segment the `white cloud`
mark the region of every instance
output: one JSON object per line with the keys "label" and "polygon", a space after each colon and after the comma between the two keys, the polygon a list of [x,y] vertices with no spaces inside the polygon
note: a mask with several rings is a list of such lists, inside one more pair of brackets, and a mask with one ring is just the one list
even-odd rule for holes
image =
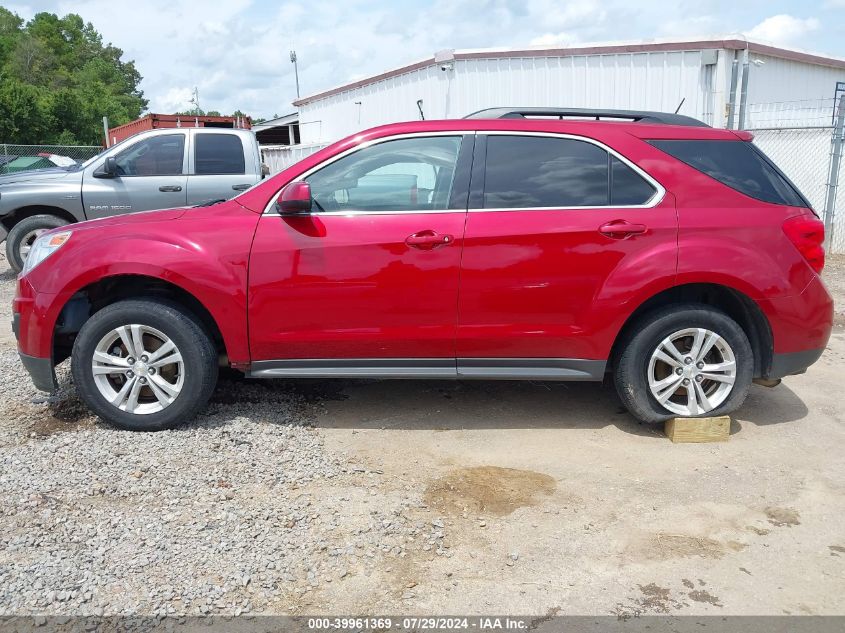
{"label": "white cloud", "polygon": [[799,18],[786,14],[780,14],[767,18],[745,33],[748,37],[778,44],[788,44],[794,42],[810,32],[817,30],[821,26],[817,18]]}
{"label": "white cloud", "polygon": [[531,39],[529,43],[533,46],[564,46],[572,44],[576,41],[569,33],[562,32],[560,33],[547,33]]}
{"label": "white cloud", "polygon": [[188,110],[188,105],[192,97],[192,93],[191,89],[186,87],[180,88],[169,88],[166,93],[158,97],[157,101],[160,106],[158,109],[166,113]]}
{"label": "white cloud", "polygon": [[660,35],[666,37],[674,37],[703,36],[710,33],[714,33],[718,32],[718,21],[714,16],[708,15],[701,16],[686,16],[680,19],[675,19],[662,23],[658,28]]}
{"label": "white cloud", "polygon": [[28,5],[23,5],[12,3],[4,3],[3,7],[25,20],[28,20],[32,18],[36,12],[34,8]]}
{"label": "white cloud", "polygon": [[[688,4],[658,0],[636,3],[620,0],[437,0],[425,3],[378,0],[202,0],[151,0],[133,5],[106,0],[13,0],[17,13],[29,18],[37,11],[78,14],[95,25],[105,39],[125,50],[124,59],[132,59],[144,78],[141,86],[153,112],[171,112],[190,108],[190,92],[198,86],[200,104],[204,109],[231,112],[238,108],[251,114],[267,116],[290,112],[296,95],[293,68],[288,56],[291,48],[296,48],[303,96],[427,57],[439,49],[570,45],[581,42],[694,35],[733,31],[737,22],[752,24],[762,19],[758,9],[747,9],[740,2],[736,13],[717,10],[723,0],[694,0],[701,17],[690,16]],[[795,38],[820,26],[816,21],[775,15],[751,30],[750,36],[782,42],[784,37]]]}

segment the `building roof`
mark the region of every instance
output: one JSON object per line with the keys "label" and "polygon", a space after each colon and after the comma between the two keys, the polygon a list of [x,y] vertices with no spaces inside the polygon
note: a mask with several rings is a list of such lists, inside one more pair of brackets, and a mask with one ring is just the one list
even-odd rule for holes
{"label": "building roof", "polygon": [[257,132],[280,126],[284,126],[299,122],[299,112],[294,112],[289,114],[288,114],[261,122],[252,126],[253,131]]}
{"label": "building roof", "polygon": [[[845,59],[837,58],[795,49],[780,48],[769,44],[750,40],[740,35],[732,35],[723,37],[682,40],[677,39],[585,44],[566,47],[543,47],[468,49],[454,51],[454,60],[560,57],[628,53],[670,52],[713,49],[730,49],[743,50],[747,48],[750,52],[799,62],[845,69]],[[369,85],[438,64],[434,55],[419,61],[301,98],[293,102],[294,106],[305,105],[321,99]]]}

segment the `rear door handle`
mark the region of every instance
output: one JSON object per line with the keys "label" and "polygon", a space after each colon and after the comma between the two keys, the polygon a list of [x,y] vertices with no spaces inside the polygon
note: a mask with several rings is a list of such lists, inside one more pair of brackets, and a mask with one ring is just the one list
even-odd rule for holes
{"label": "rear door handle", "polygon": [[432,230],[425,230],[413,234],[407,237],[405,242],[408,246],[422,250],[431,250],[439,246],[448,245],[454,241],[453,236],[446,234],[439,234]]}
{"label": "rear door handle", "polygon": [[601,225],[598,230],[601,234],[614,239],[624,239],[634,235],[644,234],[648,228],[643,224],[631,223],[625,220],[614,220]]}
{"label": "rear door handle", "polygon": [[159,191],[164,192],[178,192],[182,191],[182,187],[177,185],[170,185],[168,186],[161,186],[159,187]]}
{"label": "rear door handle", "polygon": [[252,185],[246,184],[236,184],[231,186],[232,189],[238,191],[243,191],[249,188]]}

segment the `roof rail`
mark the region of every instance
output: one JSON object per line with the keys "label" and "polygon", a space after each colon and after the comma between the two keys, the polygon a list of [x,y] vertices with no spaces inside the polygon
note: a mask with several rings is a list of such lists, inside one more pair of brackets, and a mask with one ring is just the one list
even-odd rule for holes
{"label": "roof rail", "polygon": [[622,110],[608,109],[604,110],[575,108],[520,107],[498,107],[481,110],[468,115],[463,118],[472,119],[489,119],[541,117],[555,117],[562,119],[569,117],[604,119],[624,119],[642,123],[705,127],[710,126],[692,117],[676,114],[650,111]]}

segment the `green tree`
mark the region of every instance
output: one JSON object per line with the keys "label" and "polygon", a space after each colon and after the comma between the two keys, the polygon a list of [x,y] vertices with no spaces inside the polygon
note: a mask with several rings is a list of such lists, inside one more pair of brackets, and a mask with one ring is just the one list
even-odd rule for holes
{"label": "green tree", "polygon": [[[20,35],[23,20],[14,14],[0,5],[0,73],[2,73],[2,69],[14,48],[17,40]],[[2,74],[0,74],[0,79],[2,79]]]}
{"label": "green tree", "polygon": [[74,13],[62,17],[46,12],[38,13],[26,24],[19,16],[0,6],[0,141],[16,143],[66,143],[99,144],[102,140],[102,116],[108,116],[111,125],[119,125],[135,119],[145,110],[147,103],[139,87],[141,76],[132,61],[122,61],[123,51],[110,43],[105,44],[93,25]]}
{"label": "green tree", "polygon": [[4,81],[0,85],[0,138],[23,144],[35,144],[45,142],[41,139],[48,137],[54,124],[54,119],[44,98],[40,91],[35,87],[13,79]]}

